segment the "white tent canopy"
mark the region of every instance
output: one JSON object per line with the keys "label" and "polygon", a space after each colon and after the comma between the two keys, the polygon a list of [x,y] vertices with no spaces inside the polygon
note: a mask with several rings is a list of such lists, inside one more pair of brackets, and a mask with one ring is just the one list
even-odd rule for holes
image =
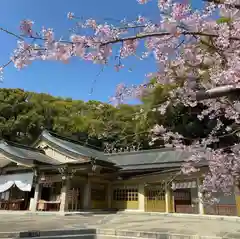
{"label": "white tent canopy", "polygon": [[14,185],[15,185],[22,191],[31,191],[32,186],[33,182],[33,173],[24,173],[20,174],[0,175],[0,193],[7,191],[9,189]]}

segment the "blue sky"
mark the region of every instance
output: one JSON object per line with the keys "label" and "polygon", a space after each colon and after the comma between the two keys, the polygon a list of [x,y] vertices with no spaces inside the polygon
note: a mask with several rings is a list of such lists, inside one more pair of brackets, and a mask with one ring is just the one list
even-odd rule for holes
{"label": "blue sky", "polygon": [[[124,62],[126,69],[116,72],[113,66],[113,62],[98,75],[101,70],[101,66],[75,59],[71,60],[69,64],[64,64],[60,62],[35,62],[30,66],[20,71],[16,70],[12,65],[7,68],[4,73],[4,82],[0,84],[0,87],[7,88],[21,88],[29,91],[49,93],[56,96],[69,97],[75,99],[108,101],[108,98],[114,94],[116,85],[123,82],[129,84],[138,84],[145,80],[145,74],[156,70],[156,65],[152,59],[141,61],[131,58]],[[1,0],[0,16],[0,26],[14,32],[19,32],[19,22],[23,19],[30,19],[34,21],[36,29],[40,30],[42,26],[49,28],[53,28],[57,36],[68,36],[68,30],[74,24],[66,18],[67,12],[73,12],[78,16],[86,18],[94,18],[100,20],[106,18],[122,19],[126,17],[129,19],[134,19],[140,14],[148,17],[152,19],[158,19],[158,10],[156,4],[156,0],[152,0],[148,5],[138,5],[135,0],[73,0]],[[0,64],[7,62],[11,53],[16,46],[16,40],[12,37],[0,31],[0,39],[1,43],[0,50]],[[199,7],[200,0],[194,0],[195,7]],[[90,94],[92,86],[94,91]],[[130,67],[133,71],[129,72]]]}

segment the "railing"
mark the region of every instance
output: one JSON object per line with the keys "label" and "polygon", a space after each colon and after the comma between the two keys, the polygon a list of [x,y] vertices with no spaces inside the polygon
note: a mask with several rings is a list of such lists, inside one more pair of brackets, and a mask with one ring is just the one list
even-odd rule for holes
{"label": "railing", "polygon": [[219,215],[236,216],[237,214],[237,210],[236,205],[222,205],[218,204],[216,205],[206,206],[205,209],[205,214],[214,215]]}
{"label": "railing", "polygon": [[[212,215],[221,215],[232,216],[236,216],[237,214],[237,210],[236,205],[219,205],[219,204],[217,205],[205,206],[204,212],[205,210],[205,214]],[[198,214],[198,208],[196,204],[195,206],[189,205],[176,205],[176,213],[181,213],[194,214]]]}
{"label": "railing", "polygon": [[37,204],[37,210],[40,211],[59,211],[60,207],[60,201],[49,201],[39,200]]}
{"label": "railing", "polygon": [[176,213],[181,213],[194,214],[198,214],[198,210],[197,206],[187,205],[176,205],[175,207]]}
{"label": "railing", "polygon": [[0,203],[0,209],[3,210],[22,210],[24,206],[24,199],[18,199],[14,200],[1,200]]}

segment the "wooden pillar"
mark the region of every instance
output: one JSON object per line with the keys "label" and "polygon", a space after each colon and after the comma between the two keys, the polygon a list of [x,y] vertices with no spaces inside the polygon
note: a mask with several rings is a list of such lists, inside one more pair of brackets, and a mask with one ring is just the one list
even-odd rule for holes
{"label": "wooden pillar", "polygon": [[108,209],[111,209],[112,207],[112,187],[111,183],[108,183],[107,186],[107,197],[106,195],[107,201],[107,205]]}
{"label": "wooden pillar", "polygon": [[236,185],[235,188],[235,195],[236,209],[237,216],[240,216],[240,189],[239,185]]}
{"label": "wooden pillar", "polygon": [[91,183],[89,178],[88,177],[87,181],[84,186],[83,204],[83,207],[86,211],[86,209],[90,209],[91,207]]}
{"label": "wooden pillar", "polygon": [[31,199],[30,204],[30,211],[35,212],[37,209],[37,205],[39,200],[41,196],[41,189],[42,189],[41,185],[37,182],[35,186],[34,198]]}
{"label": "wooden pillar", "polygon": [[140,183],[138,187],[138,194],[139,208],[138,206],[139,211],[143,211],[144,213],[145,209],[145,198],[144,187],[144,183]]}
{"label": "wooden pillar", "polygon": [[202,200],[203,195],[202,194],[200,190],[201,181],[200,178],[197,178],[197,184],[198,198],[198,210],[200,215],[203,215],[204,213],[204,206]]}
{"label": "wooden pillar", "polygon": [[70,181],[69,177],[66,177],[66,178],[63,182],[61,190],[61,195],[60,199],[61,197],[60,207],[59,211],[62,212],[68,211],[68,194],[70,187]]}
{"label": "wooden pillar", "polygon": [[167,213],[171,213],[173,212],[172,197],[172,191],[170,186],[168,182],[165,182],[165,212]]}

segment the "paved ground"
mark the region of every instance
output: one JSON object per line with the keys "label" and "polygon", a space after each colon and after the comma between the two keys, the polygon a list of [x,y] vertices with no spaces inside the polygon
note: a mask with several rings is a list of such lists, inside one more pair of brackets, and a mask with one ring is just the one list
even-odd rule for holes
{"label": "paved ground", "polygon": [[219,237],[228,236],[232,238],[240,238],[240,222],[235,220],[231,221],[223,220],[212,220],[194,217],[190,216],[186,217],[179,217],[159,215],[129,214],[124,213],[119,215],[114,214],[104,215],[97,214],[95,215],[76,215],[68,216],[44,215],[32,215],[14,214],[8,213],[10,214],[0,214],[0,232],[13,232],[37,230],[69,229],[94,228],[139,231],[146,231],[179,234],[192,235],[211,236],[209,237],[217,236]]}
{"label": "paved ground", "polygon": [[195,217],[190,216],[188,217],[169,217],[162,215],[141,215],[143,214],[137,216],[121,215],[121,217],[115,217],[104,225],[101,225],[101,228],[112,228],[124,230],[148,231],[155,232],[160,232],[174,234],[196,235],[207,236],[218,236],[220,237],[225,236],[230,233],[235,233],[240,235],[240,222],[232,221],[216,220],[202,219]]}

